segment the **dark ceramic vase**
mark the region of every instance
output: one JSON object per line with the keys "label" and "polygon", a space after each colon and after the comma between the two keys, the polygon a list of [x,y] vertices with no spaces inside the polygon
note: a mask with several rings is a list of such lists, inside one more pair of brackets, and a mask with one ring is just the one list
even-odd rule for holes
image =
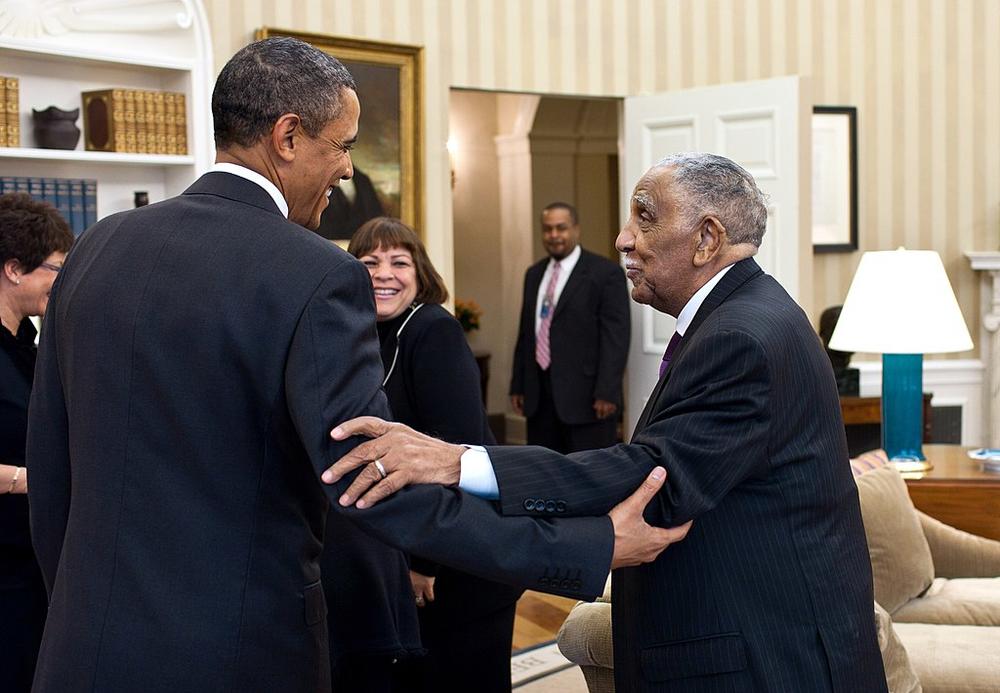
{"label": "dark ceramic vase", "polygon": [[37,146],[43,148],[67,150],[75,149],[81,133],[75,122],[79,115],[79,109],[74,109],[70,111],[59,109],[53,105],[43,110],[32,109],[33,127]]}

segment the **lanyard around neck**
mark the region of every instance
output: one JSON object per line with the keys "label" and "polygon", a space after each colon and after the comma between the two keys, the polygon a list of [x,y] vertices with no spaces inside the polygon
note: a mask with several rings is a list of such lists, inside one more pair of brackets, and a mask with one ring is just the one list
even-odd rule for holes
{"label": "lanyard around neck", "polygon": [[383,388],[385,386],[393,372],[399,355],[399,339],[405,327],[415,314],[424,304],[422,303],[416,305],[411,309],[411,313],[404,321],[396,333],[396,338],[397,340],[394,354],[392,362],[386,374],[382,384]]}

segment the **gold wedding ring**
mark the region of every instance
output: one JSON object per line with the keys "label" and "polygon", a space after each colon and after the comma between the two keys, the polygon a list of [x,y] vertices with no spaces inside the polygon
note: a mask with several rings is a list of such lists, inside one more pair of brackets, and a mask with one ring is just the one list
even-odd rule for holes
{"label": "gold wedding ring", "polygon": [[382,461],[377,459],[373,461],[373,465],[374,465],[381,477],[381,479],[385,479],[388,475],[382,463]]}

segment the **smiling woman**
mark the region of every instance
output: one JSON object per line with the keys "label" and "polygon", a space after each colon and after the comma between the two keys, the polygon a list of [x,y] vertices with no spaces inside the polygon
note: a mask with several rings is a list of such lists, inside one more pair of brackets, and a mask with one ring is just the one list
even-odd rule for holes
{"label": "smiling woman", "polygon": [[[481,398],[479,370],[458,320],[440,305],[449,295],[416,232],[396,218],[378,217],[363,224],[353,236],[348,250],[365,264],[371,275],[377,313],[377,326],[385,375],[384,389],[395,419],[425,433],[453,443],[493,444]],[[409,693],[428,693],[432,691],[475,690],[481,693],[510,692],[510,650],[516,602],[522,590],[477,578],[412,556],[410,578],[414,606],[418,607],[422,645],[429,651],[426,657],[396,666],[394,687],[379,687],[370,679],[334,680],[334,689],[376,691],[405,691]],[[365,583],[362,602],[372,606],[372,588]],[[333,598],[343,598],[344,585],[332,586]],[[384,613],[377,603],[370,613]],[[385,623],[384,630],[393,630],[396,624]],[[381,671],[394,669],[384,661]],[[338,544],[337,557],[343,559]]]}

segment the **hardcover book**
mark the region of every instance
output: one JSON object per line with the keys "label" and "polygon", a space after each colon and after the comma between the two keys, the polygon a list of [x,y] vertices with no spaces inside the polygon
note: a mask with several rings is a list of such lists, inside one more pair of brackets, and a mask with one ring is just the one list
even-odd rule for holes
{"label": "hardcover book", "polygon": [[176,94],[167,91],[164,95],[164,110],[165,132],[166,154],[177,154],[176,139],[177,130],[176,127]]}
{"label": "hardcover book", "polygon": [[188,154],[187,147],[186,106],[185,94],[181,93],[176,93],[175,98],[177,137],[177,154],[184,155]]}
{"label": "hardcover book", "polygon": [[135,90],[128,89],[124,91],[124,119],[125,141],[125,151],[131,153],[137,153],[136,110],[136,95]]}
{"label": "hardcover book", "polygon": [[136,153],[148,153],[147,145],[146,104],[143,90],[135,90],[135,125]]}
{"label": "hardcover book", "polygon": [[89,151],[102,151],[125,152],[125,136],[124,123],[125,101],[123,89],[107,89],[103,90],[85,92],[81,94],[83,104],[85,149]]}
{"label": "hardcover book", "polygon": [[158,154],[167,154],[166,141],[165,99],[165,95],[162,91],[158,91],[153,94],[154,100],[154,106],[155,146],[152,151]]}
{"label": "hardcover book", "polygon": [[71,221],[70,206],[70,179],[60,178],[56,180],[56,205],[57,209],[69,225]]}
{"label": "hardcover book", "polygon": [[20,121],[19,100],[19,81],[17,77],[5,77],[5,84],[6,110],[6,146],[11,147],[20,147],[20,130],[19,125]]}
{"label": "hardcover book", "polygon": [[58,207],[57,202],[57,184],[55,178],[42,178],[42,198],[51,204],[55,207]]}
{"label": "hardcover book", "polygon": [[0,147],[7,147],[7,129],[6,124],[7,120],[5,103],[6,105],[6,77],[1,75],[0,76]]}
{"label": "hardcover book", "polygon": [[84,191],[83,180],[77,179],[70,179],[70,226],[74,236],[79,236],[85,230],[84,209]]}
{"label": "hardcover book", "polygon": [[97,222],[97,181],[93,179],[83,180],[84,188],[84,229],[88,228]]}
{"label": "hardcover book", "polygon": [[156,153],[155,105],[154,92],[147,90],[140,92],[143,101],[145,142],[144,147],[141,151],[144,153]]}

